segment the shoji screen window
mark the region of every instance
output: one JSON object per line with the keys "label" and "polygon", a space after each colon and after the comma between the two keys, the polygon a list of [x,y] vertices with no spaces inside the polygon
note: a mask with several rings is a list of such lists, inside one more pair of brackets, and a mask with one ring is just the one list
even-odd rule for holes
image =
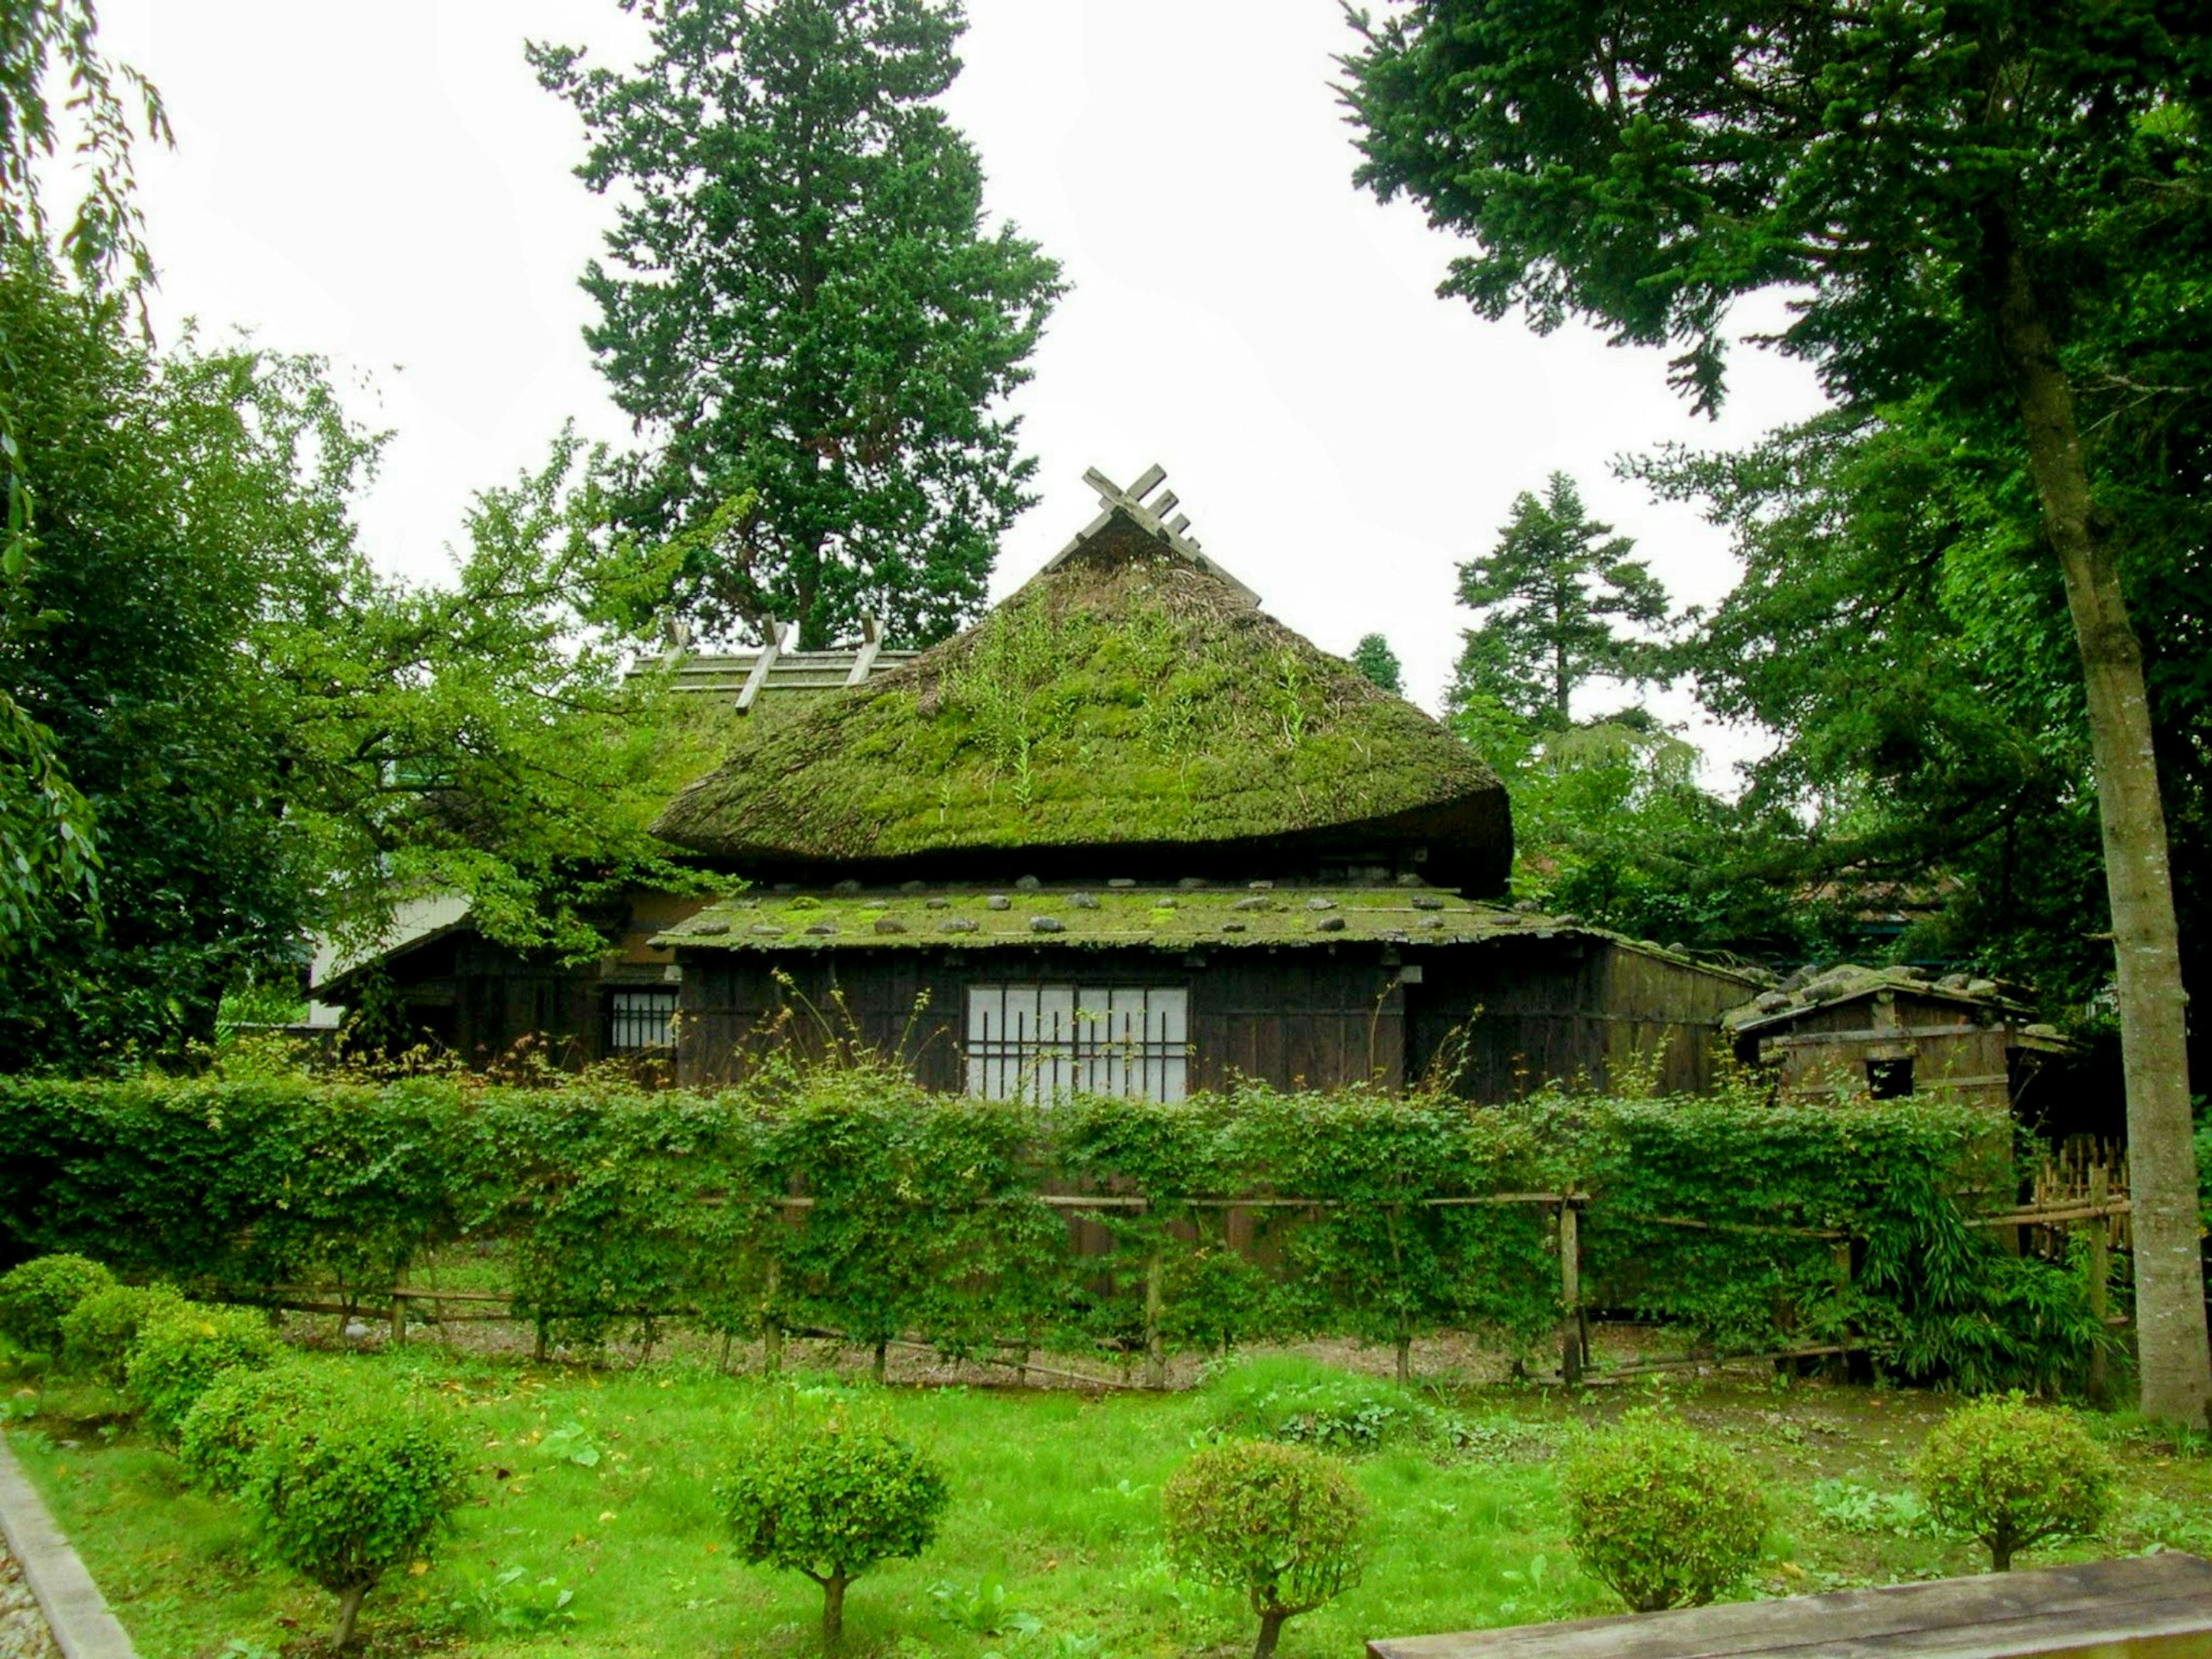
{"label": "shoji screen window", "polygon": [[1188,1066],[1188,993],[1184,988],[1101,987],[1036,984],[975,986],[968,990],[965,1054],[967,1092],[991,1099],[1021,1097],[1048,1102],[1079,1091],[1172,1103],[1185,1097]]}

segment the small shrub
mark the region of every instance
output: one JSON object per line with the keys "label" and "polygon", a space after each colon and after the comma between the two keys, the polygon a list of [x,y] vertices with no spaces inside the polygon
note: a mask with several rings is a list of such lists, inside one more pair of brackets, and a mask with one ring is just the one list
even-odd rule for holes
{"label": "small shrub", "polygon": [[162,1443],[173,1444],[185,1415],[221,1373],[234,1368],[260,1370],[274,1364],[283,1351],[262,1316],[251,1310],[216,1308],[185,1303],[147,1320],[131,1351],[126,1365],[126,1390],[147,1426]]}
{"label": "small shrub", "polygon": [[1283,1624],[1358,1583],[1364,1559],[1359,1534],[1365,1511],[1364,1500],[1340,1462],[1303,1446],[1261,1441],[1232,1441],[1198,1450],[1167,1482],[1161,1498],[1167,1553],[1183,1571],[1205,1582],[1244,1592],[1260,1622],[1254,1659],[1273,1654]]}
{"label": "small shrub", "polygon": [[1914,1478],[1938,1524],[1976,1538],[1990,1550],[1993,1571],[2008,1571],[2014,1553],[2057,1538],[2094,1534],[2109,1517],[2114,1500],[2115,1474],[2111,1461],[2070,1411],[2032,1407],[2018,1394],[1976,1402],[1951,1413],[1931,1432],[1915,1465]]}
{"label": "small shrub", "polygon": [[421,1557],[465,1494],[466,1474],[457,1437],[441,1410],[422,1401],[377,1394],[334,1394],[313,1411],[269,1420],[244,1494],[271,1555],[340,1600],[332,1642],[339,1649],[349,1644],[363,1597],[386,1571]]}
{"label": "small shrub", "polygon": [[80,1255],[62,1254],[41,1256],[21,1264],[0,1278],[0,1334],[24,1350],[58,1357],[62,1344],[60,1321],[87,1297],[114,1285],[112,1276],[104,1266]]}
{"label": "small shrub", "polygon": [[1756,1560],[1766,1525],[1765,1504],[1753,1477],[1734,1455],[1676,1423],[1644,1413],[1631,1413],[1613,1430],[1589,1439],[1567,1461],[1563,1480],[1570,1542],[1584,1569],[1617,1591],[1633,1610],[1643,1612],[1706,1604],[1740,1581]]}
{"label": "small shrub", "polygon": [[159,1284],[143,1287],[112,1285],[88,1295],[58,1322],[64,1367],[116,1387],[123,1383],[129,1354],[145,1323],[182,1306],[185,1298],[171,1286]]}
{"label": "small shrub", "polygon": [[281,1363],[262,1369],[233,1368],[219,1374],[182,1418],[178,1432],[178,1456],[190,1479],[207,1491],[235,1495],[248,1484],[255,1450],[307,1411],[329,1408],[336,1391],[332,1385],[296,1364]]}
{"label": "small shrub", "polygon": [[932,1541],[951,1492],[945,1475],[936,1462],[917,1448],[841,1411],[811,1425],[783,1423],[752,1436],[741,1464],[722,1489],[726,1513],[745,1561],[799,1571],[821,1586],[824,1595],[823,1632],[825,1645],[833,1650],[842,1642],[844,1591],[850,1581],[878,1561],[916,1556]]}
{"label": "small shrub", "polygon": [[1295,1356],[1265,1356],[1244,1359],[1225,1368],[1205,1385],[1214,1404],[1211,1422],[1217,1431],[1231,1437],[1262,1437],[1338,1452],[1359,1453],[1378,1449],[1385,1444],[1449,1440],[1452,1425],[1449,1417],[1392,1382],[1335,1370]]}

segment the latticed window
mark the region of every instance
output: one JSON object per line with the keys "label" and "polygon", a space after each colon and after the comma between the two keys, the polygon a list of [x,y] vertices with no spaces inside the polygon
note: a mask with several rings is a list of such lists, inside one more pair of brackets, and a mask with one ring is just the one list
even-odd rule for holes
{"label": "latticed window", "polygon": [[1188,1071],[1188,991],[1182,988],[1090,987],[1011,984],[973,987],[968,992],[965,1054],[967,1092],[991,1099],[1021,1097],[1046,1103],[1078,1091],[1173,1103],[1185,1097]]}
{"label": "latticed window", "polygon": [[619,988],[610,993],[608,1009],[608,1053],[628,1054],[669,1050],[674,1046],[672,1023],[678,1007],[678,994],[673,988]]}

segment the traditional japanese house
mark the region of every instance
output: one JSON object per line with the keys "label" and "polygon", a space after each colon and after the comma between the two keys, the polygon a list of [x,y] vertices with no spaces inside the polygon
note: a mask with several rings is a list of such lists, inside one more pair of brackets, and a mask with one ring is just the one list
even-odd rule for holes
{"label": "traditional japanese house", "polygon": [[1725,1019],[1739,1060],[1770,1070],[1783,1098],[1943,1097],[2003,1112],[2040,1115],[2045,1106],[2038,1080],[2063,1072],[2081,1051],[1992,981],[1958,974],[1937,977],[1908,968],[1870,969],[1845,964],[1812,977],[1795,990],[1770,990],[1729,1012]]}
{"label": "traditional japanese house", "polygon": [[1037,576],[967,633],[751,732],[670,805],[656,831],[744,886],[651,936],[677,972],[665,989],[678,1079],[703,1084],[735,1077],[767,1046],[848,1037],[902,1058],[930,1086],[995,1097],[1076,1088],[1170,1098],[1242,1075],[1292,1087],[1449,1076],[1474,1099],[1501,1100],[1550,1078],[1602,1081],[1625,1059],[1656,1067],[1662,1088],[1704,1088],[1721,1014],[1758,988],[1747,976],[1503,903],[1512,842],[1506,792],[1466,747],[1427,716],[1282,625],[1191,538],[1157,467],[1126,491],[1091,473],[1103,510]]}

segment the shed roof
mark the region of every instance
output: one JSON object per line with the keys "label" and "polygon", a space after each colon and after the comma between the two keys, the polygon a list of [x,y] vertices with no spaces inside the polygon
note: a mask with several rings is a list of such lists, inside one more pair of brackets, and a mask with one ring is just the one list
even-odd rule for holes
{"label": "shed roof", "polygon": [[1169,848],[1303,841],[1370,848],[1425,848],[1432,880],[1481,892],[1498,890],[1510,862],[1510,817],[1503,787],[1467,747],[1431,719],[1262,612],[1216,565],[1198,562],[1149,514],[1114,505],[1056,561],[970,630],[861,685],[823,696],[794,716],[738,745],[723,765],[684,790],[654,826],[665,840],[737,864],[822,866],[1018,848]]}
{"label": "shed roof", "polygon": [[1847,963],[1826,969],[1793,991],[1771,991],[1724,1014],[1723,1024],[1736,1034],[1754,1034],[1791,1023],[1816,1011],[1884,994],[1906,994],[1969,1010],[1989,1025],[2014,1024],[2033,1012],[2027,1005],[2005,994],[1998,982],[1958,975],[1933,978],[1917,969],[1903,967],[1872,968]]}

